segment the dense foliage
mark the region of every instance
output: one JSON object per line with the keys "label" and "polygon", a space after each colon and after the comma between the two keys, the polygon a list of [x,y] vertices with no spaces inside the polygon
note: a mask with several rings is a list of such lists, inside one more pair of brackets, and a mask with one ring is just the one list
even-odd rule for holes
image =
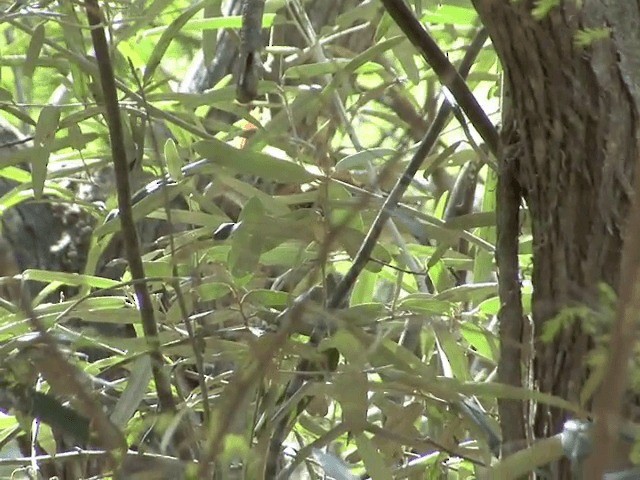
{"label": "dense foliage", "polygon": [[[474,478],[498,456],[497,396],[526,398],[536,395],[496,384],[498,291],[495,267],[495,161],[459,109],[455,108],[401,199],[381,207],[450,95],[378,1],[354,2],[322,25],[312,15],[323,4],[267,1],[263,23],[272,33],[261,55],[267,72],[250,104],[236,102],[235,54],[220,68],[221,49],[237,49],[240,20],[216,0],[101,1],[113,69],[130,180],[146,283],[131,273],[121,227],[112,162],[112,136],[84,3],[26,1],[7,6],[0,27],[0,105],[8,139],[0,150],[0,175],[8,182],[0,198],[4,229],[15,229],[12,211],[39,204],[63,226],[61,235],[36,232],[58,259],[58,269],[16,254],[31,308],[21,308],[19,296],[7,294],[0,307],[1,397],[0,441],[7,456],[18,439],[22,475],[39,463],[43,475],[88,477],[122,467],[122,478],[133,478],[136,468],[172,479],[201,472],[212,459],[222,478],[261,478],[266,463],[279,463],[282,477],[313,478],[324,470],[332,478]],[[454,65],[458,65],[481,29],[474,10],[466,0],[412,2],[417,16]],[[466,82],[494,123],[500,123],[501,71],[488,41],[476,57]],[[141,323],[138,284],[148,286],[157,336]],[[520,250],[526,312],[529,298],[530,239],[524,224]],[[115,432],[105,433],[78,388],[104,408]],[[382,211],[392,214],[378,238],[371,227]],[[161,376],[169,378],[173,405],[162,402]],[[209,86],[193,80],[207,70],[222,74]],[[354,286],[338,293],[358,261]],[[50,333],[51,344],[33,335],[39,324]],[[361,249],[367,238],[376,242],[371,254],[362,259]],[[64,452],[69,458],[47,463],[47,456]],[[287,385],[305,384],[291,399]],[[277,435],[284,435],[283,451],[277,448]],[[129,452],[123,457],[121,434]],[[43,455],[29,464],[29,454]]]}

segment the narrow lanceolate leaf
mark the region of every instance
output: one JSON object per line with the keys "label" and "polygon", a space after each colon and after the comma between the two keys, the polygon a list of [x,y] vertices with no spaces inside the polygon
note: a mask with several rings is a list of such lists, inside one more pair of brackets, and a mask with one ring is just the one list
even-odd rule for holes
{"label": "narrow lanceolate leaf", "polygon": [[312,181],[315,177],[302,166],[287,160],[281,159],[265,154],[246,149],[237,149],[221,141],[215,140],[198,141],[194,145],[194,151],[216,164],[232,170],[240,174],[254,175],[264,179],[284,183],[299,184]]}
{"label": "narrow lanceolate leaf", "polygon": [[164,148],[164,153],[168,172],[171,179],[175,181],[181,180],[184,176],[182,169],[183,163],[178,152],[176,144],[173,139],[169,138],[166,142]]}
{"label": "narrow lanceolate leaf", "polygon": [[60,112],[59,107],[52,105],[44,107],[40,113],[36,126],[34,138],[34,143],[38,145],[43,145],[51,143],[53,140],[60,121]]}
{"label": "narrow lanceolate leaf", "polygon": [[487,282],[485,283],[469,284],[453,287],[440,293],[435,297],[439,300],[467,302],[478,302],[484,300],[497,294],[497,283],[493,282]]}
{"label": "narrow lanceolate leaf", "polygon": [[357,367],[346,364],[343,372],[335,377],[334,382],[335,391],[333,396],[340,404],[344,423],[349,427],[350,431],[355,432],[362,431],[366,426],[368,406],[368,383],[366,374]]}
{"label": "narrow lanceolate leaf", "polygon": [[44,22],[37,25],[34,30],[34,33],[31,38],[27,52],[25,62],[23,69],[23,74],[30,79],[32,77],[44,42],[45,34]]}
{"label": "narrow lanceolate leaf", "polygon": [[396,36],[377,43],[363,52],[357,55],[349,61],[344,70],[343,75],[351,73],[366,63],[374,61],[383,53],[391,49],[404,41],[404,36]]}
{"label": "narrow lanceolate leaf", "polygon": [[39,153],[41,153],[32,159],[32,174],[34,195],[36,199],[40,199],[43,193],[50,153],[50,147],[53,142],[60,118],[60,109],[56,106],[45,106],[41,112],[36,127],[34,138],[34,145],[44,147]]}
{"label": "narrow lanceolate leaf", "polygon": [[346,59],[337,59],[331,61],[312,63],[289,67],[286,72],[286,77],[289,79],[293,79],[310,78],[323,75],[332,74],[343,71],[350,62]]}
{"label": "narrow lanceolate leaf", "polygon": [[110,418],[113,423],[120,428],[124,428],[129,420],[135,413],[146,392],[148,386],[152,376],[150,359],[148,355],[144,355],[136,360],[133,367],[128,381],[127,386],[118,401]]}
{"label": "narrow lanceolate leaf", "polygon": [[87,286],[95,288],[109,288],[119,284],[116,281],[102,277],[74,273],[58,272],[33,269],[23,271],[22,279],[43,282],[45,283],[58,282],[65,285],[82,286]]}
{"label": "narrow lanceolate leaf", "polygon": [[406,74],[409,81],[416,85],[420,83],[420,72],[417,65],[416,60],[415,50],[408,40],[404,44],[398,45],[393,48],[394,54]]}
{"label": "narrow lanceolate leaf", "polygon": [[250,226],[264,217],[264,207],[256,197],[247,202],[240,215],[240,225],[233,237],[231,249],[229,253],[228,261],[232,274],[238,278],[251,273],[255,273],[263,248],[263,244],[265,239],[261,233],[250,228]]}
{"label": "narrow lanceolate leaf", "polygon": [[458,342],[457,339],[448,328],[440,326],[434,326],[434,329],[438,343],[438,349],[445,376],[455,378],[461,380],[468,380],[468,366],[466,357],[466,353],[462,347]]}
{"label": "narrow lanceolate leaf", "polygon": [[145,69],[143,79],[143,84],[147,84],[153,76],[173,39],[177,36],[185,24],[209,2],[209,0],[202,0],[189,7],[177,18],[169,26],[162,34],[151,54]]}
{"label": "narrow lanceolate leaf", "polygon": [[[239,15],[224,16],[200,18],[190,20],[182,27],[181,32],[199,32],[212,31],[222,29],[237,29],[242,27],[242,17]],[[142,34],[143,37],[156,36],[166,31],[169,27],[163,26],[147,29]],[[263,15],[262,27],[267,28],[273,25],[276,15],[271,13]],[[210,0],[209,3],[211,3],[215,0]]]}
{"label": "narrow lanceolate leaf", "polygon": [[391,469],[385,462],[385,460],[381,453],[376,448],[372,441],[362,433],[360,433],[355,436],[356,443],[358,448],[358,452],[363,460],[367,473],[371,479],[380,480],[391,480],[393,476]]}
{"label": "narrow lanceolate leaf", "polygon": [[[481,282],[488,281],[491,277],[494,267],[494,255],[485,250],[479,249],[474,259],[473,277],[476,281]],[[495,212],[496,208],[497,173],[489,169],[486,176],[483,202],[482,209],[483,212]],[[480,228],[477,234],[480,238],[490,243],[495,245],[496,241],[496,230],[495,225]]]}
{"label": "narrow lanceolate leaf", "polygon": [[362,170],[367,169],[370,163],[377,163],[379,164],[387,161],[397,155],[397,151],[393,149],[383,148],[370,148],[372,149],[363,150],[351,155],[349,155],[338,161],[335,167],[336,171]]}

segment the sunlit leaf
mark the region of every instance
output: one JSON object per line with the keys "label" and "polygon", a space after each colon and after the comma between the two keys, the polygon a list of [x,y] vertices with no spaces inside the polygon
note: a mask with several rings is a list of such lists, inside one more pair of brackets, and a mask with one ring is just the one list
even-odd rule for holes
{"label": "sunlit leaf", "polygon": [[175,20],[167,27],[162,27],[162,34],[160,38],[157,42],[144,70],[143,84],[147,84],[153,76],[171,42],[189,20],[205,6],[209,2],[206,0],[202,0],[190,6]]}

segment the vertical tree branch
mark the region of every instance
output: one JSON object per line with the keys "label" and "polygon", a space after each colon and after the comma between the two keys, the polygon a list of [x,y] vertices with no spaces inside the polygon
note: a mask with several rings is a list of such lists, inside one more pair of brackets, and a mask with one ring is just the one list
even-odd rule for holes
{"label": "vertical tree branch", "polygon": [[[498,183],[496,205],[497,227],[497,238],[496,259],[499,275],[499,295],[501,307],[499,313],[500,359],[498,365],[498,378],[500,382],[511,386],[520,387],[522,383],[522,357],[523,311],[521,297],[518,257],[520,190],[516,175],[516,163],[517,159],[503,153],[499,159]],[[516,450],[516,442],[525,438],[524,410],[521,400],[498,399],[498,405],[503,445],[502,455],[508,455]]]}
{"label": "vertical tree branch", "polygon": [[237,82],[236,91],[236,97],[239,102],[244,103],[248,103],[256,98],[258,94],[258,85],[262,68],[262,63],[260,58],[260,54],[262,47],[262,21],[264,10],[265,0],[243,0],[240,54],[240,69]]}
{"label": "vertical tree branch", "polygon": [[[101,13],[97,0],[86,0],[86,10],[99,71],[109,132],[117,189],[117,196],[124,247],[132,278],[134,280],[144,280],[145,274],[141,257],[138,237],[132,212],[128,164],[124,143],[116,85]],[[140,313],[142,325],[152,364],[152,369],[161,412],[174,413],[176,409],[168,376],[163,370],[163,361],[158,334],[158,329],[150,296],[146,282],[136,281],[133,286]]]}

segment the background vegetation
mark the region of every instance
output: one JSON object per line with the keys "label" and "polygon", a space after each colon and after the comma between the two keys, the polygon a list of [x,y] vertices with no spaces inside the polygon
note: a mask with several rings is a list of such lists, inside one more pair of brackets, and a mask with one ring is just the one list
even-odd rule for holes
{"label": "background vegetation", "polygon": [[[254,101],[238,103],[235,84],[240,62],[240,2],[159,0],[85,2],[27,2],[4,5],[0,25],[0,106],[3,125],[0,163],[5,292],[0,308],[1,446],[15,478],[213,478],[398,478],[510,478],[562,455],[558,436],[550,439],[541,458],[489,468],[501,454],[497,398],[535,400],[584,416],[583,406],[556,397],[497,382],[499,297],[495,260],[497,159],[445,88],[444,70],[430,67],[384,7],[395,2],[265,2],[264,75]],[[409,2],[448,62],[457,68],[492,124],[501,124],[502,68],[471,3],[465,0]],[[525,209],[518,244],[524,315],[530,315],[532,238]],[[91,17],[104,20],[107,49],[100,49],[100,34],[90,30]],[[525,367],[530,366],[533,346],[530,332],[520,346]],[[109,63],[118,101],[109,91]],[[533,14],[544,17],[544,1]]]}

